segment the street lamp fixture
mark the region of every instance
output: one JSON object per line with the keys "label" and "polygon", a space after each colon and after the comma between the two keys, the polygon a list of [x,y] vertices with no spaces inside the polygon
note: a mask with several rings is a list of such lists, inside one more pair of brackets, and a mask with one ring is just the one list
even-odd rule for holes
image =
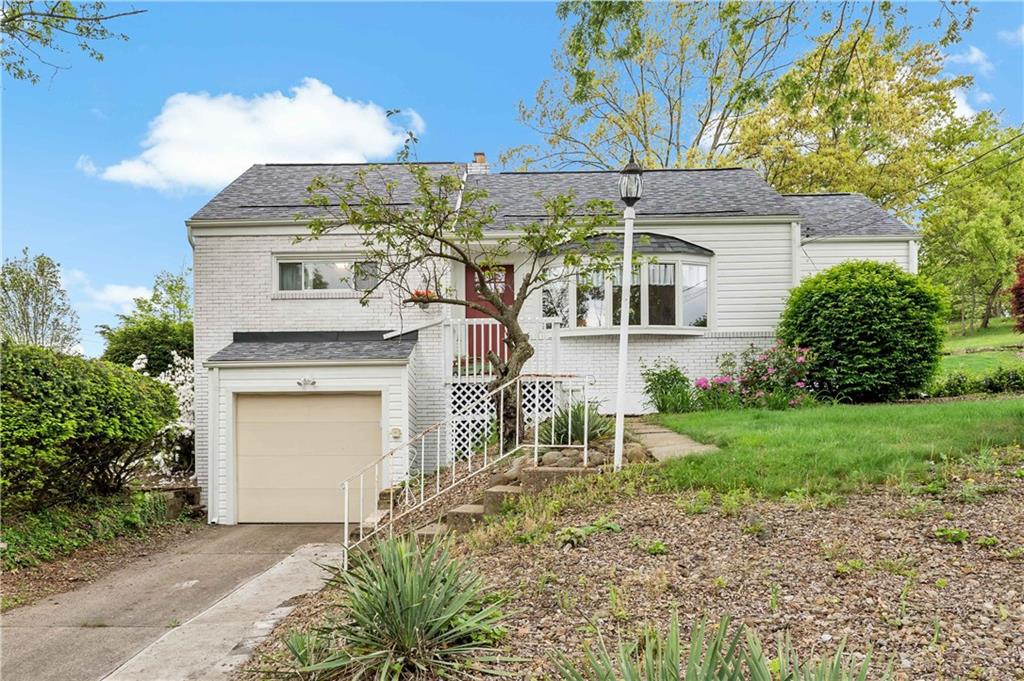
{"label": "street lamp fixture", "polygon": [[631,292],[633,236],[633,225],[635,217],[635,204],[642,198],[643,188],[643,170],[631,151],[629,161],[620,172],[619,181],[620,198],[626,206],[624,210],[624,236],[621,287],[619,343],[617,385],[617,399],[615,429],[615,441],[613,462],[615,471],[620,470],[623,464],[625,395],[628,352],[628,332]]}

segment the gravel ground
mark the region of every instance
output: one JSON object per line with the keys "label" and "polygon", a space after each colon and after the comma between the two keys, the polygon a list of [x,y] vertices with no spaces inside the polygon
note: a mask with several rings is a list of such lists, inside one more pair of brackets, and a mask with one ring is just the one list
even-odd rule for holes
{"label": "gravel ground", "polygon": [[[579,657],[585,643],[595,641],[595,624],[610,644],[633,637],[647,623],[663,628],[673,610],[678,611],[685,635],[692,619],[728,614],[754,628],[771,650],[776,636],[787,632],[803,655],[828,654],[846,637],[848,650],[859,655],[872,648],[876,660],[889,661],[900,681],[968,679],[1024,680],[1024,480],[1017,476],[1018,465],[975,477],[967,495],[958,482],[942,495],[910,495],[888,490],[848,498],[837,507],[805,509],[793,503],[756,501],[727,516],[715,503],[700,515],[684,508],[679,494],[626,497],[613,504],[557,516],[557,527],[582,526],[609,512],[621,531],[598,532],[576,547],[562,547],[554,536],[528,545],[478,535],[460,545],[491,588],[507,598],[509,653],[529,659],[512,670],[518,678],[548,678],[551,650]],[[339,595],[326,590],[306,598],[237,677],[249,681],[265,678],[281,651],[280,634],[320,623]],[[967,530],[970,538],[960,544],[943,541],[934,534],[943,527]],[[646,550],[659,540],[665,552],[653,556]]]}

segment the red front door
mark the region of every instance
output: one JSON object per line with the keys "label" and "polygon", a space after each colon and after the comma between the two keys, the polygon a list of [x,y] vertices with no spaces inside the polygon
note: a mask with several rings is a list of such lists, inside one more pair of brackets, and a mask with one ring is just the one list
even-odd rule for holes
{"label": "red front door", "polygon": [[[507,357],[507,347],[504,342],[505,336],[503,327],[498,324],[477,324],[469,323],[467,327],[467,346],[469,358],[485,360],[487,353],[492,351],[501,358]],[[514,271],[512,265],[502,265],[489,270],[487,274],[487,286],[493,291],[500,292],[500,299],[507,305],[514,303]],[[493,307],[480,295],[478,282],[475,272],[467,268],[466,272],[465,287],[467,300],[478,303],[488,308]],[[489,318],[485,313],[468,307],[465,315],[468,319]]]}

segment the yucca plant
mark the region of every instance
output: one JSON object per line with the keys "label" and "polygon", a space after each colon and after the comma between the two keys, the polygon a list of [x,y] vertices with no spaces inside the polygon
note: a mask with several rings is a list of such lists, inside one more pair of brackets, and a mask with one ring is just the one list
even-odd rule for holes
{"label": "yucca plant", "polygon": [[597,403],[578,401],[567,406],[559,407],[550,418],[541,423],[538,434],[540,444],[570,445],[574,444],[581,445],[584,440],[584,431],[590,443],[613,435],[614,425],[613,420],[599,413]]}
{"label": "yucca plant", "polygon": [[452,679],[488,675],[504,675],[500,658],[494,644],[504,636],[503,617],[498,603],[485,603],[480,577],[468,570],[465,563],[451,556],[446,542],[439,540],[421,548],[411,537],[379,540],[371,550],[360,555],[349,570],[334,569],[330,581],[345,590],[345,604],[337,620],[321,633],[338,641],[338,648],[328,659],[299,668],[299,673],[338,672],[329,678],[395,680],[420,678]]}
{"label": "yucca plant", "polygon": [[[778,640],[778,658],[768,659],[756,633],[741,626],[729,635],[730,617],[723,617],[714,629],[709,630],[705,619],[698,620],[692,630],[688,648],[681,644],[678,617],[673,613],[667,633],[663,636],[654,630],[646,632],[639,643],[623,643],[615,653],[610,652],[600,636],[596,648],[587,648],[583,663],[571,661],[561,653],[555,654],[554,665],[563,681],[866,681],[871,669],[870,651],[860,665],[844,656],[844,644],[840,645],[834,656],[801,663],[789,636]],[[891,671],[887,668],[879,679],[883,681],[891,680]]]}

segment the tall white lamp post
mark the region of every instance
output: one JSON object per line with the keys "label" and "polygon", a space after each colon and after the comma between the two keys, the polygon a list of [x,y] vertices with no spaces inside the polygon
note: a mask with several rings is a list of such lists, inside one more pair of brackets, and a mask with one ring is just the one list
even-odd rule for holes
{"label": "tall white lamp post", "polygon": [[614,470],[619,471],[623,464],[624,432],[624,415],[626,404],[626,381],[632,269],[634,206],[641,198],[643,189],[643,169],[636,161],[631,151],[629,162],[620,172],[619,185],[620,198],[626,206],[624,210],[624,242],[621,281],[620,322],[619,341],[614,458]]}

